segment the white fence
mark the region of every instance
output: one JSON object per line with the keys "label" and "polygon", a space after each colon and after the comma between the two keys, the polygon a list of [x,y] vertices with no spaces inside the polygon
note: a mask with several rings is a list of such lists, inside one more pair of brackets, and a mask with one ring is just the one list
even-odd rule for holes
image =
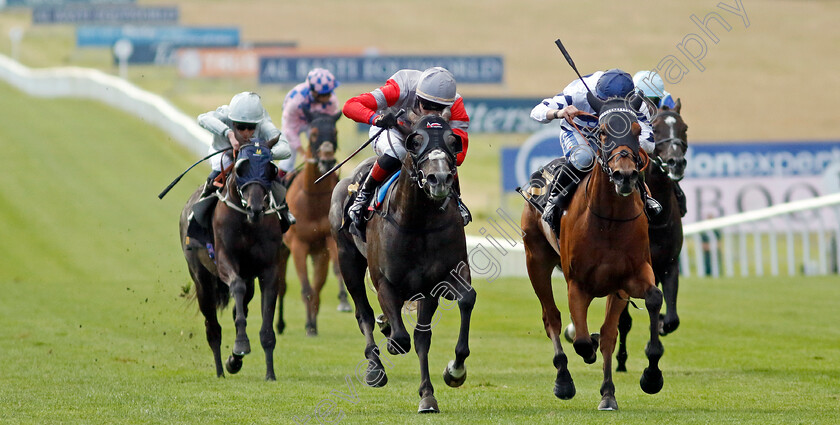
{"label": "white fence", "polygon": [[196,119],[186,115],[160,96],[141,89],[123,79],[102,72],[98,70],[74,67],[65,67],[42,69],[31,69],[0,53],[0,78],[20,90],[32,96],[51,98],[61,97],[84,98],[97,100],[132,114],[157,127],[198,155],[205,156],[213,140],[211,134],[198,125]]}
{"label": "white fence", "polygon": [[840,263],[840,252],[837,245],[840,240],[840,193],[783,204],[767,208],[690,224],[684,226],[685,242],[681,257],[681,274],[718,277],[780,275],[784,271],[791,276],[798,274],[814,275],[837,274]]}
{"label": "white fence", "polygon": [[[790,276],[797,273],[814,274],[837,273],[840,256],[838,245],[840,238],[840,193],[686,225],[684,229],[686,240],[681,258],[682,275],[719,276],[734,276],[737,271],[741,276],[770,274],[778,275],[784,267]],[[32,70],[0,53],[0,78],[30,95],[40,97],[69,97],[95,99],[132,114],[159,128],[200,157],[205,155],[212,139],[208,132],[200,128],[195,119],[186,115],[160,96],[141,89],[122,79],[94,69],[67,67]],[[490,280],[506,276],[527,276],[523,248],[518,225],[518,213],[513,215],[499,208],[496,216],[488,219],[488,228],[477,229],[482,236],[469,236],[467,240],[473,278]]]}

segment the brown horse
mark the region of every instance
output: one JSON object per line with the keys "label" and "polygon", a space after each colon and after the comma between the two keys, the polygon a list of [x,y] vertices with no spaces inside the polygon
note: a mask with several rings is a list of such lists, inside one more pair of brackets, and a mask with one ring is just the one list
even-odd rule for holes
{"label": "brown horse", "polygon": [[[661,213],[649,219],[649,233],[652,265],[656,281],[662,287],[666,309],[666,315],[660,317],[659,330],[660,335],[664,336],[676,330],[680,323],[677,311],[677,296],[679,284],[679,258],[683,242],[682,221],[682,212],[676,193],[678,182],[684,177],[686,165],[687,135],[687,126],[680,115],[681,103],[678,98],[674,110],[665,107],[660,109],[651,121],[654,132],[656,147],[651,159],[651,165],[646,174],[646,181],[652,195],[663,207]],[[617,371],[626,371],[626,337],[632,326],[632,320],[628,308],[624,309],[619,322],[619,343],[616,356],[617,362]]]}
{"label": "brown horse", "polygon": [[[310,119],[309,146],[305,154],[303,169],[290,184],[286,197],[290,210],[297,220],[297,224],[291,227],[284,237],[284,241],[291,252],[298,277],[301,283],[301,295],[306,308],[306,334],[312,336],[317,335],[317,316],[320,306],[320,293],[326,282],[330,261],[333,261],[333,270],[339,283],[339,311],[352,311],[338,266],[335,242],[331,235],[328,215],[332,191],[338,181],[338,176],[334,173],[315,185],[315,180],[336,165],[335,150],[337,146],[337,131],[335,125],[342,113],[332,115],[316,113],[306,114]],[[310,280],[307,259],[312,258],[313,274]],[[285,264],[288,260],[288,250],[280,260]]]}
{"label": "brown horse", "polygon": [[428,359],[432,329],[438,318],[434,315],[441,297],[458,301],[461,323],[454,359],[444,369],[444,379],[448,386],[459,387],[466,378],[465,360],[469,353],[468,335],[471,312],[475,302],[475,292],[471,285],[463,224],[452,187],[456,170],[456,153],[461,151],[461,143],[445,119],[436,115],[427,115],[416,121],[411,134],[406,137],[405,147],[408,152],[397,180],[385,201],[381,212],[374,214],[367,226],[366,243],[348,231],[347,204],[352,201],[347,189],[372,165],[373,158],[368,159],[354,170],[354,175],[339,182],[334,191],[330,213],[330,221],[339,251],[339,262],[348,290],[354,301],[358,323],[366,341],[365,354],[368,364],[364,383],[379,388],[387,383],[379,348],[374,340],[374,313],[368,300],[364,281],[365,269],[369,270],[383,312],[389,325],[386,346],[391,354],[406,354],[412,343],[403,321],[401,311],[405,301],[417,301],[417,316],[414,325],[415,350],[419,358],[421,375],[419,413],[439,412],[429,374]]}
{"label": "brown horse", "polygon": [[[600,165],[583,178],[560,225],[560,236],[556,238],[535,207],[528,203],[522,215],[527,270],[533,287],[542,305],[544,327],[555,348],[553,363],[557,370],[554,392],[558,398],[569,399],[575,395],[575,387],[567,366],[568,360],[561,346],[561,316],[554,301],[551,280],[552,270],[559,264],[562,268],[567,284],[569,309],[576,332],[573,347],[586,363],[594,363],[599,345],[604,363],[599,410],[616,410],[615,387],[612,380],[611,362],[617,336],[617,322],[630,297],[644,298],[651,324],[650,341],[645,351],[650,363],[639,382],[646,393],[656,393],[662,388],[663,380],[658,364],[664,350],[660,341],[657,327],[663,294],[655,285],[651,264],[644,204],[638,192],[638,181],[642,161],[638,139],[640,129],[634,110],[638,110],[642,99],[636,98],[630,105],[623,99],[613,99],[603,102],[590,93],[589,102],[599,114],[599,135]],[[587,310],[595,297],[607,297],[606,316],[599,335],[589,335],[587,324]]]}
{"label": "brown horse", "polygon": [[275,380],[273,353],[276,342],[272,322],[278,297],[282,300],[285,289],[285,282],[280,272],[279,254],[282,247],[282,231],[276,203],[270,191],[271,183],[277,171],[271,160],[270,148],[258,145],[245,145],[240,149],[232,174],[226,179],[225,187],[216,193],[220,200],[212,215],[212,226],[214,238],[214,253],[206,248],[192,245],[186,237],[189,213],[203,190],[198,189],[190,198],[181,213],[180,228],[182,247],[195,287],[199,308],[205,318],[206,338],[212,350],[218,377],[224,377],[221,359],[221,327],[217,319],[217,310],[226,306],[232,295],[234,300],[233,316],[236,334],[232,353],[225,365],[229,373],[234,374],[241,370],[243,357],[250,353],[250,343],[246,331],[248,304],[255,294],[254,279],[260,279],[262,324],[259,334],[266,361],[266,380]]}

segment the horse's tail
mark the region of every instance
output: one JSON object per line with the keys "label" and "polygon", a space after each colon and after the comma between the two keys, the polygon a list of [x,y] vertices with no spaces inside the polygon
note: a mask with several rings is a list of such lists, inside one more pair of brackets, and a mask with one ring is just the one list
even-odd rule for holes
{"label": "horse's tail", "polygon": [[216,306],[219,310],[224,309],[228,305],[230,298],[230,291],[228,286],[223,282],[217,278],[215,288],[215,298]]}

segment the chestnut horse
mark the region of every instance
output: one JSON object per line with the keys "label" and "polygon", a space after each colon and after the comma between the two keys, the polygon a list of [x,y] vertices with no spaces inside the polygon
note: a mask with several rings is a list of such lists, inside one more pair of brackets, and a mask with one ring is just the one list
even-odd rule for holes
{"label": "chestnut horse", "polygon": [[432,329],[438,319],[434,315],[441,297],[459,302],[461,322],[454,358],[444,370],[444,379],[448,386],[459,387],[466,378],[465,360],[469,354],[468,338],[471,313],[475,302],[475,292],[472,288],[463,226],[452,186],[456,171],[456,154],[461,151],[461,140],[454,134],[445,118],[435,115],[426,115],[415,122],[412,133],[406,137],[405,147],[407,151],[399,176],[384,202],[381,211],[374,214],[367,224],[366,243],[349,232],[346,211],[351,198],[348,193],[351,183],[357,183],[374,161],[372,157],[358,166],[351,177],[341,180],[334,190],[330,214],[330,221],[339,252],[339,262],[348,290],[354,301],[357,321],[366,341],[365,354],[368,364],[364,383],[374,387],[385,386],[387,379],[380,355],[380,349],[374,341],[374,313],[368,300],[364,281],[365,269],[369,270],[383,312],[390,326],[386,346],[391,354],[406,354],[410,348],[411,340],[404,324],[401,311],[405,301],[417,301],[417,318],[413,320],[415,347],[420,363],[421,375],[419,413],[439,412],[429,374],[428,359]]}
{"label": "chestnut horse", "polygon": [[[317,316],[320,306],[320,293],[326,282],[330,261],[333,261],[333,270],[339,283],[339,311],[352,311],[347,299],[347,295],[337,263],[337,251],[334,240],[331,235],[328,215],[332,191],[338,181],[337,175],[332,174],[316,185],[315,180],[333,167],[336,163],[335,152],[337,145],[336,121],[341,117],[341,112],[331,115],[318,113],[310,114],[306,112],[310,122],[308,135],[309,145],[304,157],[303,169],[290,184],[286,197],[290,210],[298,222],[284,236],[284,241],[291,252],[297,274],[301,284],[301,296],[306,308],[306,333],[310,336],[317,336]],[[312,258],[313,274],[310,280],[307,259]],[[285,266],[288,260],[289,251],[285,251],[281,259]]]}
{"label": "chestnut horse", "polygon": [[[650,242],[652,264],[656,281],[662,287],[666,309],[665,315],[660,317],[659,334],[664,336],[676,330],[680,323],[677,311],[677,296],[679,284],[679,258],[683,242],[682,213],[675,191],[677,183],[684,177],[686,165],[685,155],[687,150],[687,126],[680,115],[681,103],[678,98],[674,110],[665,107],[660,109],[651,121],[654,132],[656,147],[651,159],[651,165],[646,174],[646,181],[653,197],[662,205],[663,209],[657,216],[650,218],[648,231]],[[626,371],[626,338],[632,326],[632,319],[627,307],[619,320],[619,343],[616,356],[617,362],[617,371]]]}
{"label": "chestnut horse", "polygon": [[190,197],[180,216],[180,230],[182,247],[195,287],[199,308],[205,318],[206,338],[212,350],[218,377],[224,377],[221,360],[221,327],[217,319],[217,310],[226,306],[232,294],[234,301],[233,315],[236,334],[232,353],[225,365],[229,373],[234,374],[241,370],[243,357],[250,353],[250,343],[246,331],[248,304],[255,294],[254,279],[260,279],[262,324],[259,334],[266,361],[266,380],[275,380],[273,356],[276,340],[272,324],[277,299],[285,294],[285,282],[280,272],[279,252],[282,248],[282,231],[276,203],[269,189],[278,171],[271,161],[271,149],[253,143],[239,149],[233,172],[226,180],[225,187],[216,193],[220,200],[212,215],[212,226],[214,238],[214,254],[189,243],[186,234],[189,213],[202,192],[201,187]]}
{"label": "chestnut horse", "polygon": [[[599,165],[582,179],[565,216],[561,218],[559,238],[553,232],[530,203],[526,205],[521,218],[528,273],[533,287],[541,303],[545,329],[554,346],[555,352],[553,363],[557,370],[554,392],[559,399],[571,399],[576,391],[567,364],[568,360],[561,347],[561,316],[554,301],[551,280],[551,272],[559,263],[567,283],[569,309],[576,332],[573,347],[586,363],[594,363],[599,345],[604,364],[599,410],[617,410],[611,363],[617,337],[618,320],[630,297],[644,298],[651,324],[650,340],[645,351],[649,361],[639,383],[646,393],[656,393],[662,388],[663,380],[658,363],[664,351],[658,333],[659,312],[662,304],[662,292],[655,286],[648,240],[648,224],[642,199],[638,192],[639,173],[643,162],[638,139],[640,129],[635,112],[642,102],[637,96],[630,104],[624,99],[613,99],[603,102],[590,93],[587,98],[599,116]],[[587,310],[595,297],[606,297],[606,316],[598,335],[590,335],[587,326]]]}

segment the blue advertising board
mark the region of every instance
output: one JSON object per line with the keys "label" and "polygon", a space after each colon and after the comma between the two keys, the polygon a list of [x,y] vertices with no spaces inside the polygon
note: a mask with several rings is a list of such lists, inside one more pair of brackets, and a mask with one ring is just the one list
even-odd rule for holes
{"label": "blue advertising board", "polygon": [[177,7],[139,7],[131,5],[111,5],[107,6],[91,5],[75,5],[71,6],[39,6],[34,8],[32,14],[32,24],[73,24],[102,23],[135,23],[152,24],[177,23],[179,18],[179,12]]}
{"label": "blue advertising board", "polygon": [[[840,141],[807,141],[773,142],[762,141],[747,143],[727,143],[709,144],[691,143],[686,154],[687,164],[685,179],[700,178],[740,178],[801,176],[820,176],[833,164],[840,164]],[[502,185],[504,191],[513,191],[517,187],[525,185],[531,173],[552,159],[561,155],[559,138],[560,130],[558,125],[532,135],[520,148],[504,148],[501,153]]]}
{"label": "blue advertising board", "polygon": [[178,46],[207,46],[226,47],[238,45],[240,40],[239,27],[207,27],[153,26],[81,26],[76,28],[76,39],[77,47],[111,47],[118,39],[127,39],[136,45],[154,45],[165,42]]}
{"label": "blue advertising board", "polygon": [[543,128],[540,123],[530,118],[530,111],[542,99],[532,98],[476,98],[470,97],[464,99],[465,108],[470,119],[469,133],[533,133]]}
{"label": "blue advertising board", "polygon": [[304,81],[309,70],[318,67],[329,69],[342,83],[383,83],[399,69],[417,69],[422,70],[432,66],[442,66],[451,71],[459,83],[501,83],[503,79],[503,58],[499,56],[462,56],[354,56],[270,57],[261,57],[259,82],[263,84],[280,83],[292,84]]}

